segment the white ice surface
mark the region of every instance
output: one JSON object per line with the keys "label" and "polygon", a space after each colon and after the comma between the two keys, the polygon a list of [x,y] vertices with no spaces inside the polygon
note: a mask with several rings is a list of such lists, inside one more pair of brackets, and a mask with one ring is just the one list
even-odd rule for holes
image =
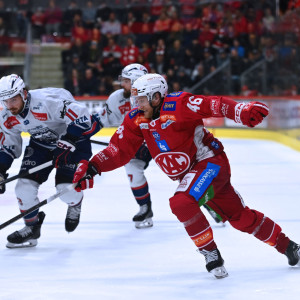
{"label": "white ice surface", "polygon": [[[285,257],[269,246],[259,241],[252,236],[235,230],[228,223],[225,228],[215,224],[209,216],[214,232],[214,236],[225,262],[230,277],[220,280],[215,279],[205,269],[204,257],[195,251],[195,247],[182,226],[170,211],[168,199],[172,196],[178,183],[169,180],[152,161],[146,172],[152,197],[154,214],[154,228],[138,231],[131,220],[138,208],[131,194],[125,172],[123,168],[104,174],[96,179],[95,188],[86,192],[82,208],[81,223],[75,232],[68,234],[63,227],[67,206],[58,199],[43,207],[46,216],[38,246],[33,248],[11,250],[6,248],[6,235],[23,227],[23,222],[19,221],[0,231],[0,300],[68,299],[139,300],[182,299],[213,300],[262,299],[266,300],[299,299],[300,268],[289,267]],[[259,210],[280,224],[286,234],[292,239],[300,243],[300,153],[277,143],[268,141],[222,139],[232,167],[232,183],[242,196],[249,207]],[[7,184],[7,192],[0,196],[0,224],[6,221],[19,213],[14,193],[15,181]],[[41,186],[39,196],[41,201],[55,193],[54,182],[54,171],[48,181]],[[16,160],[9,172],[11,176],[17,174],[21,160]],[[101,146],[94,146],[95,153],[100,150]]]}

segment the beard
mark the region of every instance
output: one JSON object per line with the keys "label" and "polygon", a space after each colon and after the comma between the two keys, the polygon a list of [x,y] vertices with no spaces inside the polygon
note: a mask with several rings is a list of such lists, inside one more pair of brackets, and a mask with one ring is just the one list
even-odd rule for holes
{"label": "beard", "polygon": [[129,91],[124,89],[124,90],[123,94],[124,98],[129,98],[131,96],[131,92],[129,89]]}

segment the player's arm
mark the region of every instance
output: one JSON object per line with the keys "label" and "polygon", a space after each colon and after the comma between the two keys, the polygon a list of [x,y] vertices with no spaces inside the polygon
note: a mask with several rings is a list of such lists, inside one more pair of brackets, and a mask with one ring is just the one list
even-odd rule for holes
{"label": "player's arm", "polygon": [[190,95],[186,100],[186,104],[187,110],[199,114],[202,118],[213,117],[226,117],[233,120],[237,123],[241,123],[249,127],[254,127],[260,123],[268,115],[269,111],[268,107],[265,104],[255,101],[247,103],[237,102],[233,100],[228,97],[220,96],[212,96]]}
{"label": "player's arm", "polygon": [[22,142],[21,133],[14,133],[5,131],[0,128],[0,194],[3,194],[5,191],[5,184],[1,186],[1,181],[5,180],[8,176],[7,171],[11,166],[15,158],[16,158],[20,157],[22,150]]}
{"label": "player's arm", "polygon": [[[113,170],[122,166],[129,162],[129,161],[135,154],[144,141],[140,128],[133,121],[129,119],[128,114],[124,121],[112,137],[110,141],[109,146],[102,151],[95,155],[89,162],[85,161],[81,161],[74,176],[73,183],[79,183],[77,190],[79,190],[93,187],[93,177],[97,174]],[[87,177],[87,179],[83,180],[82,179]]]}

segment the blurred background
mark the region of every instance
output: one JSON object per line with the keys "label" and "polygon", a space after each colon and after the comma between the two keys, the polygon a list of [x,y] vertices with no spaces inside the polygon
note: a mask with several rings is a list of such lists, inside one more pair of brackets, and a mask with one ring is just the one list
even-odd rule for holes
{"label": "blurred background", "polygon": [[[117,79],[123,67],[130,63],[137,62],[146,66],[150,72],[155,72],[165,75],[169,85],[169,93],[183,90],[202,95],[229,95],[238,100],[258,99],[267,103],[271,110],[270,117],[259,128],[278,130],[298,138],[300,122],[300,102],[298,98],[300,86],[300,0],[217,1],[193,0],[112,0],[106,1],[62,0],[58,1],[26,0],[0,0],[0,76],[16,73],[22,76],[30,89],[45,87],[65,87],[79,100],[83,102],[95,113],[110,93],[121,87]],[[221,120],[214,120],[207,125],[218,127],[236,127],[234,123]]]}

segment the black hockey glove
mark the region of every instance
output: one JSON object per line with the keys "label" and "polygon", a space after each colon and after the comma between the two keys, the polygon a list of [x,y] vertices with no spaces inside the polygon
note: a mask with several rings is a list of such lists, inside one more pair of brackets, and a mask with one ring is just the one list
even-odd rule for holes
{"label": "black hockey glove", "polygon": [[6,174],[0,173],[0,190],[0,194],[4,194],[6,190],[6,188],[5,184],[2,184],[1,186],[1,182],[7,178],[8,176],[8,174]]}
{"label": "black hockey glove", "polygon": [[78,138],[69,134],[65,134],[67,135],[62,136],[60,140],[57,141],[57,146],[53,153],[53,164],[56,168],[61,167],[68,164],[74,163],[72,157],[72,155],[76,148],[75,146],[75,142],[76,142]]}

